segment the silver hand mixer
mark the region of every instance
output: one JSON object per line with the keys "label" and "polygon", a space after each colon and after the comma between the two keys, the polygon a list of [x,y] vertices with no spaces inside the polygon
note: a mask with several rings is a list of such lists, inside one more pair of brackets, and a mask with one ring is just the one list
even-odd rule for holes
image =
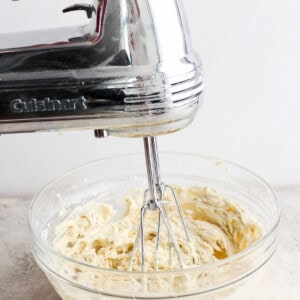
{"label": "silver hand mixer", "polygon": [[[143,137],[144,143],[149,188],[145,192],[144,203],[141,209],[140,224],[129,268],[140,247],[142,271],[145,271],[145,248],[144,217],[151,211],[158,211],[156,253],[159,249],[161,224],[165,225],[168,233],[170,250],[175,251],[179,264],[183,265],[179,247],[168,216],[167,204],[164,200],[164,193],[168,190],[173,196],[188,243],[190,238],[176,195],[172,187],[164,184],[161,180],[160,175],[156,136],[174,132],[187,126],[193,119],[202,100],[203,78],[201,63],[191,45],[181,0],[92,0],[82,4],[72,3],[66,7],[61,7],[62,2],[58,1],[52,13],[54,20],[67,18],[72,14],[80,14],[81,25],[76,25],[24,32],[0,33],[0,134],[75,129],[94,129],[96,138],[110,135],[128,137]],[[0,9],[11,14],[8,19],[15,21],[14,12],[21,9],[22,0],[17,2],[7,0],[0,3]],[[35,1],[36,9],[30,12],[32,18],[38,18],[43,10],[43,1]]]}

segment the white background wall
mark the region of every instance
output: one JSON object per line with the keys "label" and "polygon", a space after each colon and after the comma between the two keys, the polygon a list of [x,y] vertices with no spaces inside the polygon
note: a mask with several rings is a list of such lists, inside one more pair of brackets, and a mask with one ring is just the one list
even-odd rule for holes
{"label": "white background wall", "polygon": [[[199,112],[197,119],[191,126],[181,132],[159,138],[160,149],[200,153],[224,158],[246,166],[266,179],[273,185],[293,185],[300,184],[300,140],[299,136],[300,126],[300,72],[300,1],[296,0],[183,0],[186,6],[195,47],[200,54],[204,65],[206,77],[206,94],[204,106]],[[0,195],[31,195],[49,180],[74,166],[105,156],[142,151],[142,140],[111,138],[104,140],[95,140],[92,132],[73,132],[71,133],[48,133],[9,135],[0,137]],[[23,7],[18,13],[23,15],[33,3],[42,3],[41,11],[34,10],[35,17],[28,17],[28,24],[21,27],[35,27],[38,23],[37,16],[41,19],[42,26],[46,28],[51,17],[48,8],[56,2],[63,7],[71,1],[21,0],[15,4]],[[19,19],[15,18],[13,27],[7,25],[11,20],[4,8],[9,0],[2,0],[0,14],[0,32],[13,31],[20,28]]]}

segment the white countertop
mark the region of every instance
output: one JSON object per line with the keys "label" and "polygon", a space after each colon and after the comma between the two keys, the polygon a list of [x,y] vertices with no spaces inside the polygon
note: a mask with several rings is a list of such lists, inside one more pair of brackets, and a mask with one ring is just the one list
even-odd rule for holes
{"label": "white countertop", "polygon": [[[60,300],[42,272],[34,262],[30,252],[30,241],[26,218],[30,200],[7,198],[9,199],[0,199],[0,300]],[[280,239],[278,250],[272,258],[264,267],[264,278],[259,282],[253,282],[251,289],[255,290],[255,296],[250,296],[246,299],[273,300],[296,300],[300,299],[300,187],[283,187],[275,189],[281,203],[282,209],[282,213]]]}

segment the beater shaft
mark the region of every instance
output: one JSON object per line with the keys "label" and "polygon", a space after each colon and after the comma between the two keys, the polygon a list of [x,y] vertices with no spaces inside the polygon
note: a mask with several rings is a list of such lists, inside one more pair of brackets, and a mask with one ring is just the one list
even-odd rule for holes
{"label": "beater shaft", "polygon": [[[144,140],[144,146],[146,162],[148,179],[148,184],[150,196],[150,202],[153,201],[157,202],[157,201],[162,199],[162,185],[160,177],[160,170],[159,165],[158,154],[156,138],[154,137],[145,137]],[[155,210],[155,206],[154,209],[152,210]]]}

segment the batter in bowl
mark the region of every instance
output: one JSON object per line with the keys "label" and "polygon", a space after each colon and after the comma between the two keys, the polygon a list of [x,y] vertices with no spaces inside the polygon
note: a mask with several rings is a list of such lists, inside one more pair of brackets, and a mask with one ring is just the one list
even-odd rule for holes
{"label": "batter in bowl", "polygon": [[[219,194],[211,188],[203,187],[175,187],[174,188],[180,202],[184,218],[191,236],[191,243],[188,243],[174,202],[170,200],[170,196],[166,195],[166,200],[169,204],[169,216],[183,260],[184,268],[188,268],[211,263],[233,255],[245,249],[262,237],[262,228],[257,221],[235,202]],[[101,268],[128,271],[134,243],[137,235],[140,218],[141,193],[132,191],[123,200],[126,204],[126,210],[122,217],[116,219],[116,211],[113,205],[101,203],[93,200],[74,209],[56,228],[53,243],[54,249],[62,254],[78,261]],[[174,251],[169,256],[169,240],[166,229],[162,225],[160,246],[157,260],[155,256],[158,216],[158,212],[148,212],[145,221],[145,258],[147,271],[154,271],[156,261],[158,270],[171,270],[180,268],[179,262]],[[132,271],[141,271],[141,256],[138,249],[133,262]]]}

